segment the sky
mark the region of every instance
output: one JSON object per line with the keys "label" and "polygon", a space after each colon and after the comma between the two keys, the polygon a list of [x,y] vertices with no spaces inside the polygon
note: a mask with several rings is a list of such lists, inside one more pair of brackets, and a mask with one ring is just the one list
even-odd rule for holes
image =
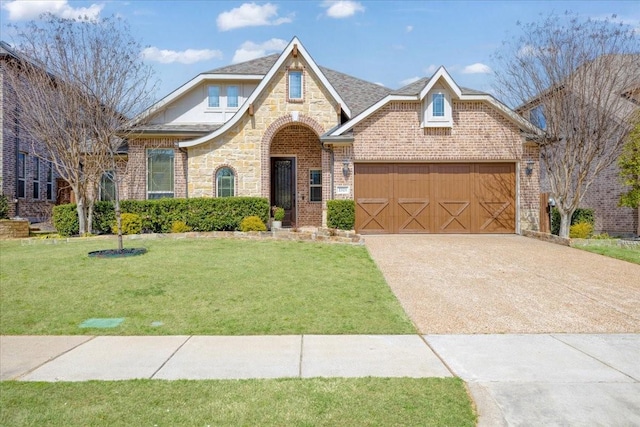
{"label": "sky", "polygon": [[153,1],[147,0],[111,1],[23,0],[11,1],[1,0],[0,4],[1,40],[13,44],[13,31],[7,24],[19,25],[38,18],[42,12],[50,12],[65,18],[84,16],[95,18],[117,15],[128,21],[134,37],[143,45],[142,57],[155,71],[160,83],[156,98],[160,99],[201,73],[212,69],[282,51],[293,37],[297,37],[317,64],[372,82],[396,89],[423,77],[431,76],[439,66],[444,65],[458,85],[492,93],[495,66],[492,58],[504,41],[516,38],[521,30],[517,22],[527,23],[539,20],[551,12],[562,14],[568,10],[584,18],[603,19],[615,14],[617,20],[640,31],[640,3],[636,1],[379,1],[328,1],[324,0],[286,1]]}

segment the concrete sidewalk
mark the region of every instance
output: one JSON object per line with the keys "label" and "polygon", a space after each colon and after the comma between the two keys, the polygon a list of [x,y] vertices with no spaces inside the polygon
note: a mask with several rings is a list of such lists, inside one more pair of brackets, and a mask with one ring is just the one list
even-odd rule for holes
{"label": "concrete sidewalk", "polygon": [[64,336],[57,337],[39,336],[0,336],[0,379],[15,379],[25,381],[65,381],[147,379],[226,379],[307,377],[451,377],[451,373],[418,335],[353,335],[347,336],[290,335],[286,336]]}
{"label": "concrete sidewalk", "polygon": [[513,425],[640,425],[640,334],[591,335],[587,334],[539,334],[535,335],[363,335],[326,336],[312,335],[235,337],[221,336],[56,336],[0,336],[0,380],[47,381],[120,380],[138,378],[165,379],[222,379],[307,377],[448,377],[455,375],[466,381],[477,406],[480,426]]}

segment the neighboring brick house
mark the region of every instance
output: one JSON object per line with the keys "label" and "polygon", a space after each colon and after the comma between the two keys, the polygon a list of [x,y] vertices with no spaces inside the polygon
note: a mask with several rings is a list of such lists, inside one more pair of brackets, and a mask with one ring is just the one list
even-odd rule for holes
{"label": "neighboring brick house", "polygon": [[5,74],[7,69],[14,60],[21,60],[20,56],[5,42],[0,41],[0,170],[1,192],[9,199],[9,217],[16,217],[27,218],[33,222],[48,220],[57,196],[57,174],[43,147],[36,141],[32,141],[20,128],[15,98],[12,94],[12,90]]}
{"label": "neighboring brick house", "polygon": [[457,86],[443,67],[432,76],[395,91],[317,65],[298,39],[294,38],[281,53],[203,73],[179,88],[141,115],[145,120],[135,127],[135,137],[129,137],[127,184],[123,198],[258,196],[269,198],[271,204],[286,208],[285,226],[321,226],[326,223],[326,201],[333,199],[353,199],[356,203],[356,230],[365,233],[485,233],[518,233],[523,229],[538,229],[539,213],[538,147],[525,137],[536,128],[490,95]]}
{"label": "neighboring brick house", "polygon": [[[594,233],[606,233],[613,236],[619,236],[640,235],[640,209],[619,206],[620,197],[626,190],[621,181],[617,161],[600,172],[583,197],[579,207],[593,209],[595,220]],[[615,113],[610,113],[613,120],[624,121],[634,112],[640,113],[640,55],[632,55],[633,60],[616,62],[616,56],[607,58],[607,64],[614,66],[628,74],[630,78],[623,81],[631,81],[631,87],[619,88],[612,93],[610,98],[616,97],[621,100],[609,101],[610,105],[615,106]],[[544,127],[546,122],[542,109],[537,100],[535,99],[515,109],[521,114],[530,118],[532,122]],[[540,180],[541,192],[549,193],[551,189],[543,166]],[[588,100],[595,107],[597,101]],[[603,99],[605,94],[598,93]],[[622,153],[620,149],[618,156]]]}

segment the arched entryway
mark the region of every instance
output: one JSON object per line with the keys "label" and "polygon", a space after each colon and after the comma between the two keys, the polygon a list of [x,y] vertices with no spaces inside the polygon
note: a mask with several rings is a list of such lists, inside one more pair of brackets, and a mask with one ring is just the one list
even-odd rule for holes
{"label": "arched entryway", "polygon": [[297,121],[283,126],[275,132],[270,142],[269,161],[270,201],[272,206],[276,205],[285,208],[285,218],[282,225],[295,227],[304,226],[322,226],[323,201],[322,196],[322,176],[323,176],[321,143],[318,134],[308,126]]}

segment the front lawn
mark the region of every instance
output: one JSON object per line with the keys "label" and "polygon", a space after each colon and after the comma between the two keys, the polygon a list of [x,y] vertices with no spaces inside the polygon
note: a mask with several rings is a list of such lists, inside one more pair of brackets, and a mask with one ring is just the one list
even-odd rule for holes
{"label": "front lawn", "polygon": [[218,381],[175,381],[143,380],[112,382],[56,383],[0,382],[0,395],[2,399],[0,410],[0,425],[7,426],[202,426],[409,426],[475,426],[475,416],[463,382],[456,378],[429,378],[423,379],[393,378],[323,379],[309,379]]}
{"label": "front lawn", "polygon": [[[25,241],[0,241],[0,334],[175,335],[338,334],[407,334],[416,331],[363,246],[277,241],[252,241],[228,239],[160,239],[127,241],[126,247],[145,247],[149,251],[142,256],[109,259],[89,258],[88,251],[115,248],[115,241],[95,238],[54,244],[44,240],[29,244]],[[116,328],[80,328],[84,320],[125,318]]]}
{"label": "front lawn", "polygon": [[626,261],[640,265],[640,245],[630,246],[621,246],[617,244],[615,240],[613,242],[605,241],[607,242],[597,241],[585,241],[585,243],[577,243],[573,244],[574,247],[591,252]]}

